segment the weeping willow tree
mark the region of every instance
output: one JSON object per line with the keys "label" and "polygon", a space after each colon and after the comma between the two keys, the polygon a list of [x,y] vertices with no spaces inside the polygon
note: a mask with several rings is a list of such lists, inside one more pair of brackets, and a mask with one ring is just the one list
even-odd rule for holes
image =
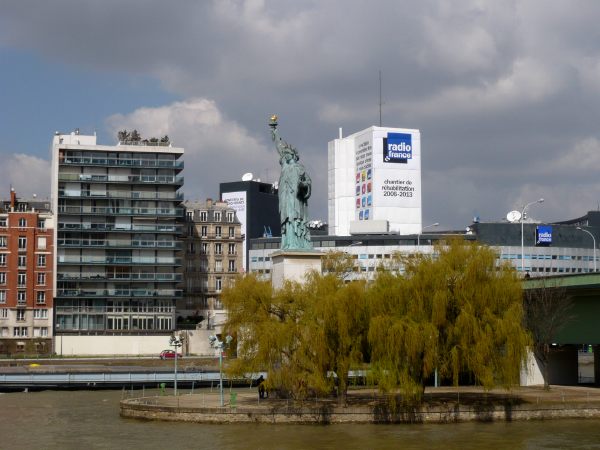
{"label": "weeping willow tree", "polygon": [[238,358],[230,362],[229,373],[237,375],[250,372],[267,371],[266,387],[283,395],[299,399],[336,392],[340,403],[345,403],[348,384],[348,371],[360,364],[367,344],[368,312],[366,306],[364,282],[345,283],[335,271],[326,275],[311,273],[304,284],[286,282],[281,289],[274,290],[269,282],[261,281],[250,275],[239,278],[235,285],[223,291],[221,299],[228,312],[228,319],[225,325],[227,332],[238,334]]}
{"label": "weeping willow tree", "polygon": [[522,326],[523,315],[521,286],[514,270],[506,265],[497,266],[495,253],[492,249],[458,240],[452,240],[445,244],[437,246],[433,255],[408,258],[404,260],[404,275],[381,271],[369,290],[371,319],[367,338],[371,346],[372,376],[382,391],[391,393],[399,389],[407,399],[418,399],[423,394],[425,382],[437,370],[440,377],[458,385],[460,373],[471,373],[477,383],[488,389],[498,385],[509,386],[518,382],[520,369],[530,337]]}

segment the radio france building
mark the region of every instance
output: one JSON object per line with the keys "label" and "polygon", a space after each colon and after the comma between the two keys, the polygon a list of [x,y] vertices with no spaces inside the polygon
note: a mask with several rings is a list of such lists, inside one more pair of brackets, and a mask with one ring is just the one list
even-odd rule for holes
{"label": "radio france building", "polygon": [[328,143],[328,221],[331,234],[337,236],[346,236],[363,233],[393,233],[404,235],[420,233],[422,225],[421,204],[421,146],[420,131],[414,129],[392,128],[374,126],[345,137],[341,137]]}
{"label": "radio france building", "polygon": [[[524,245],[521,249],[521,222],[481,222],[473,223],[463,231],[428,232],[420,234],[402,235],[389,233],[383,234],[356,234],[349,236],[333,236],[315,235],[311,237],[315,249],[325,252],[335,251],[350,254],[355,261],[354,273],[346,279],[364,278],[373,279],[378,267],[390,263],[395,254],[431,253],[435,244],[441,241],[457,237],[465,240],[491,246],[496,250],[499,262],[508,262],[525,276],[536,277],[541,276],[592,272],[598,268],[598,255],[594,248],[595,240],[600,239],[600,211],[590,211],[584,216],[574,219],[549,223],[539,223],[528,219],[523,224],[523,237]],[[268,239],[254,239],[250,241],[249,256],[249,271],[265,278],[269,278],[271,273],[271,254],[279,248],[279,237]]]}

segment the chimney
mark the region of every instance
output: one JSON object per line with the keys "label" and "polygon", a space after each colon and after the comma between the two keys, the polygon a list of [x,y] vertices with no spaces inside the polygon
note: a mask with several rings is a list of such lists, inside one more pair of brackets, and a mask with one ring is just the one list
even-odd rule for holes
{"label": "chimney", "polygon": [[14,188],[11,188],[10,197],[10,205],[11,211],[15,211],[14,210],[16,203],[16,193]]}

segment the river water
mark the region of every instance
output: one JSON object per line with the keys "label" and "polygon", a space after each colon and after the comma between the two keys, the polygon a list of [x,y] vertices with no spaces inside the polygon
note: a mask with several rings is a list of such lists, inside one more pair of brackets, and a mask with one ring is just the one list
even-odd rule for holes
{"label": "river water", "polygon": [[591,419],[502,423],[475,423],[432,425],[275,425],[261,424],[213,425],[143,421],[119,418],[119,402],[123,395],[122,391],[53,391],[0,394],[0,449],[186,449],[421,449],[553,449],[600,448],[600,420]]}

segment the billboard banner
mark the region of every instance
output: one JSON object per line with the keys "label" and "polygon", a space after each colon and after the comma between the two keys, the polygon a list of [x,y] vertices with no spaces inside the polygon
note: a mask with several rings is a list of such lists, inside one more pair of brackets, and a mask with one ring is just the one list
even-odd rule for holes
{"label": "billboard banner", "polygon": [[552,226],[541,226],[537,225],[536,228],[536,246],[550,246],[552,243]]}
{"label": "billboard banner", "polygon": [[229,206],[236,211],[237,217],[241,224],[241,232],[244,236],[243,247],[243,265],[244,271],[247,271],[246,252],[246,241],[247,207],[246,191],[240,191],[238,192],[228,192],[222,194],[222,201],[227,202]]}
{"label": "billboard banner", "polygon": [[372,133],[364,133],[356,138],[355,143],[355,215],[355,220],[368,220],[372,219],[373,196],[373,148]]}

